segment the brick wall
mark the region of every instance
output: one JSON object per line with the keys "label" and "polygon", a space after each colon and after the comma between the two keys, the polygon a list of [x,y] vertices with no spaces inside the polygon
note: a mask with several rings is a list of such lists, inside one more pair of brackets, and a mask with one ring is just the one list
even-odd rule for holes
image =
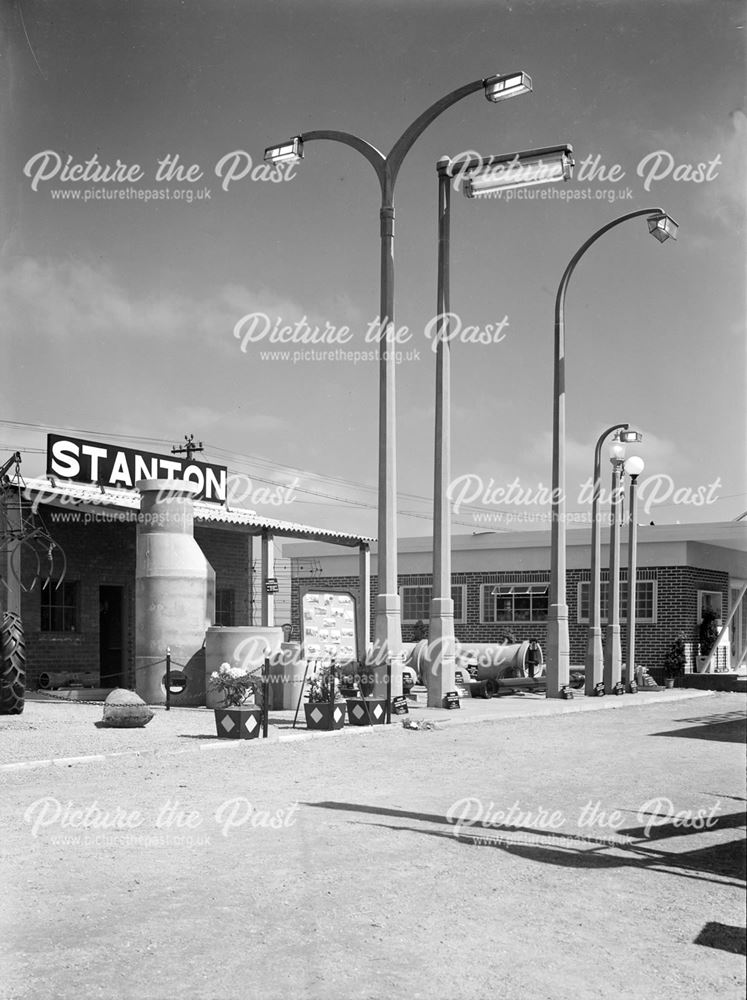
{"label": "brick wall", "polygon": [[[56,522],[54,511],[45,509],[43,515],[48,530],[66,556],[64,582],[78,584],[78,628],[73,632],[41,632],[42,579],[35,580],[36,560],[28,550],[23,551],[23,587],[21,611],[26,641],[28,687],[35,687],[39,674],[45,671],[99,671],[99,586],[122,586],[125,681],[132,684],[134,659],[134,593],[136,552],[134,523],[100,522],[86,525]],[[53,586],[60,576],[63,564],[57,556],[52,567],[53,579],[48,586]],[[45,577],[51,566],[42,559],[42,572]]]}
{"label": "brick wall", "polygon": [[[636,663],[648,667],[661,667],[668,648],[679,632],[684,631],[692,656],[697,650],[697,590],[716,590],[723,594],[723,609],[728,608],[728,573],[689,567],[657,567],[638,570],[638,580],[651,579],[656,581],[656,621],[652,623],[637,621],[636,626]],[[546,650],[547,630],[544,622],[481,622],[480,594],[482,585],[515,583],[538,584],[549,582],[549,571],[453,573],[452,584],[466,586],[465,622],[454,622],[457,640],[475,642],[497,642],[509,631],[518,641],[536,639]],[[570,660],[572,664],[584,664],[588,635],[588,623],[578,621],[578,584],[590,580],[590,570],[571,570],[566,575],[566,595],[569,611]],[[331,577],[317,576],[293,576],[291,594],[294,635],[300,637],[300,596],[310,590],[343,590],[351,592],[358,599],[360,590],[358,576]],[[399,586],[432,584],[431,574],[403,574],[398,576]],[[373,575],[370,580],[371,594],[371,626],[373,632],[377,579]],[[413,641],[413,623],[402,625],[403,641]],[[621,639],[624,656],[627,644],[627,623],[621,622]],[[627,571],[622,569],[621,580],[627,582]],[[602,571],[602,579],[607,580],[607,572]]]}

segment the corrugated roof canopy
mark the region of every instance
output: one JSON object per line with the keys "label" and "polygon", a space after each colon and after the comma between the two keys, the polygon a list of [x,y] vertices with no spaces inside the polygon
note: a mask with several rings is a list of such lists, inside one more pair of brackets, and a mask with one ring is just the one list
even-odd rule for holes
{"label": "corrugated roof canopy", "polygon": [[[193,504],[195,524],[199,525],[238,530],[245,534],[259,535],[265,530],[277,536],[324,542],[351,547],[371,543],[374,539],[267,517],[254,511],[241,508],[230,509],[226,506],[197,500]],[[140,509],[140,494],[134,491],[63,481],[39,478],[24,481],[21,485],[24,497],[32,502],[70,510],[112,510],[132,512],[132,520],[136,521],[136,514]]]}

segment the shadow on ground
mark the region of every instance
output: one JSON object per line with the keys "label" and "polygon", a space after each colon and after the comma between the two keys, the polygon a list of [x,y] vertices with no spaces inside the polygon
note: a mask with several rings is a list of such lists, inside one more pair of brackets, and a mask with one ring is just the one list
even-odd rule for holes
{"label": "shadow on ground", "polygon": [[[447,826],[449,830],[434,830],[410,825],[378,823],[372,825],[398,832],[410,832],[432,837],[445,838],[473,846],[490,847],[534,861],[566,868],[605,869],[629,867],[655,869],[688,878],[716,881],[728,879],[740,884],[745,881],[745,837],[686,851],[666,851],[657,842],[683,836],[700,836],[714,831],[715,827],[697,829],[668,822],[655,827],[656,837],[646,836],[644,827],[633,827],[610,831],[614,838],[599,836],[576,834],[556,829],[510,825],[459,825],[446,816],[359,804],[328,802],[304,803],[310,807]],[[745,812],[741,811],[717,817],[717,829],[739,829],[745,825]],[[516,835],[529,835],[533,842]]]}
{"label": "shadow on ground", "polygon": [[714,922],[707,922],[698,936],[694,939],[694,943],[744,956],[747,952],[745,928]]}
{"label": "shadow on ground", "polygon": [[676,737],[737,743],[744,744],[747,731],[747,716],[742,712],[733,712],[716,715],[676,720],[683,722],[695,724],[685,728],[681,728],[650,734],[654,736]]}

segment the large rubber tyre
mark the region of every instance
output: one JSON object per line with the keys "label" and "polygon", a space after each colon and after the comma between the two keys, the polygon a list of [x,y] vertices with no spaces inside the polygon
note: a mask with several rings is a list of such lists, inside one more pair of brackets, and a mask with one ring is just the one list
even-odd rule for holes
{"label": "large rubber tyre", "polygon": [[25,643],[22,622],[17,614],[7,611],[3,617],[1,631],[2,666],[0,673],[0,715],[22,714],[24,707],[26,668]]}

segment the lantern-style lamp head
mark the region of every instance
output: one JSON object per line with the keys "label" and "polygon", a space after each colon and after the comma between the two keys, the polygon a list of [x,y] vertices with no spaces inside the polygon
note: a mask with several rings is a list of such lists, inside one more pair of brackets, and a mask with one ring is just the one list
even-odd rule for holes
{"label": "lantern-style lamp head", "polygon": [[643,441],[643,434],[635,430],[620,430],[617,436],[620,441],[626,443],[635,443]]}
{"label": "lantern-style lamp head", "polygon": [[624,443],[617,438],[615,438],[609,446],[610,461],[614,464],[622,463],[625,457],[626,447]]}
{"label": "lantern-style lamp head", "polygon": [[648,217],[647,220],[650,234],[662,243],[669,239],[676,240],[679,226],[672,218],[665,213],[661,212]]}
{"label": "lantern-style lamp head", "polygon": [[264,154],[264,161],[272,164],[295,163],[299,162],[303,157],[303,142],[301,137],[297,136],[283,143],[271,146],[266,148]]}
{"label": "lantern-style lamp head", "polygon": [[523,72],[501,75],[495,75],[484,80],[483,84],[486,98],[493,103],[531,92],[532,88],[532,78]]}

